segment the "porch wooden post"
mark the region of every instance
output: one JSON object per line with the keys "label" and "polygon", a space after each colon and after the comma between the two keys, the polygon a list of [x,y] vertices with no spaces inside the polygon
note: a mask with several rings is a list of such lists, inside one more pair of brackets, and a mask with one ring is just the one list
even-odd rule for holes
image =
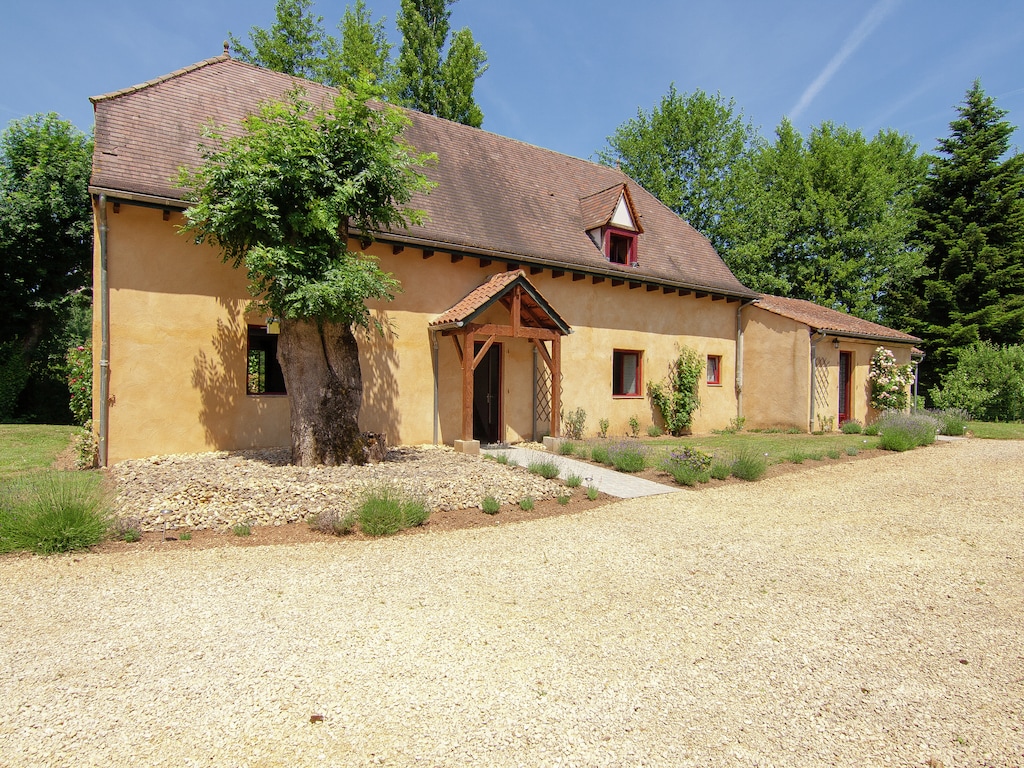
{"label": "porch wooden post", "polygon": [[561,336],[556,334],[552,340],[551,365],[551,375],[552,379],[551,388],[551,436],[555,438],[560,437],[561,395],[560,389],[561,385],[560,344]]}
{"label": "porch wooden post", "polygon": [[468,332],[464,338],[464,346],[462,358],[463,377],[462,398],[462,439],[466,441],[472,441],[473,422],[474,372],[474,348],[475,336],[474,332]]}

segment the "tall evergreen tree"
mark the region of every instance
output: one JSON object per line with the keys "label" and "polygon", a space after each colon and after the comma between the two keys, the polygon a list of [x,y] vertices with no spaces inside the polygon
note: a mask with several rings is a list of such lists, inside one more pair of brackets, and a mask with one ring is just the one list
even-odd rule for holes
{"label": "tall evergreen tree", "polygon": [[925,251],[927,273],[916,282],[916,299],[908,303],[908,328],[923,339],[927,357],[922,368],[922,381],[933,386],[955,365],[957,351],[979,340],[1002,344],[1018,344],[1024,341],[1024,156],[1018,153],[1007,156],[1014,126],[1004,119],[1007,112],[997,107],[976,80],[958,109],[959,116],[950,123],[951,135],[939,141],[937,156],[931,157],[927,180],[920,193],[918,239]]}
{"label": "tall evergreen tree", "polygon": [[450,29],[450,7],[456,0],[402,0],[397,23],[403,37],[398,60],[398,99],[401,104],[416,110],[476,127],[482,126],[483,114],[473,97],[475,82],[486,69],[486,54],[467,28],[456,32],[446,53],[444,52]]}
{"label": "tall evergreen tree", "polygon": [[229,32],[229,40],[237,58],[262,67],[332,86],[343,85],[341,47],[336,39],[324,30],[322,17],[311,13],[312,0],[277,0],[274,24],[268,29],[253,27],[249,30],[250,48]]}
{"label": "tall evergreen tree", "polygon": [[388,41],[384,30],[385,18],[374,22],[364,0],[356,0],[354,7],[348,5],[339,26],[341,37],[341,50],[340,59],[344,85],[351,90],[355,82],[362,78],[368,78],[380,87],[386,96],[390,97],[397,69],[391,60],[391,45]]}

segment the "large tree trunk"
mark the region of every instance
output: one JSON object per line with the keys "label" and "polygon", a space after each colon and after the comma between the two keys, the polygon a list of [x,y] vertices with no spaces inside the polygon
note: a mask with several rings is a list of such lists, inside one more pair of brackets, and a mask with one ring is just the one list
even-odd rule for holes
{"label": "large tree trunk", "polygon": [[358,420],[362,397],[362,383],[357,343],[351,327],[334,324],[319,326],[314,322],[290,320],[282,320],[278,343],[278,355],[290,401],[292,452],[292,462],[298,466],[353,464],[365,464],[364,440],[359,429]]}

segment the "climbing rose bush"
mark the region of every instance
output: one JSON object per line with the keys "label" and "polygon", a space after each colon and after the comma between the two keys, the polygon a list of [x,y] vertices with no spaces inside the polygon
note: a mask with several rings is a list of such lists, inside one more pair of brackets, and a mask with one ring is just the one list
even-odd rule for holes
{"label": "climbing rose bush", "polygon": [[869,373],[869,380],[871,388],[871,406],[880,411],[904,411],[908,404],[908,390],[913,378],[912,365],[897,365],[893,352],[879,345],[872,356]]}

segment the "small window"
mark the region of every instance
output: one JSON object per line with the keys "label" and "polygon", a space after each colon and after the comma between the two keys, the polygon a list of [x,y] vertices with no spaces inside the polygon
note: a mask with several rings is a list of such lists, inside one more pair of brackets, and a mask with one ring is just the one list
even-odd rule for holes
{"label": "small window", "polygon": [[605,232],[605,255],[611,263],[630,265],[635,265],[637,261],[636,246],[636,233],[608,228]]}
{"label": "small window", "polygon": [[613,354],[613,396],[640,397],[642,393],[642,372],[641,365],[642,353],[638,351],[615,350]]}
{"label": "small window", "polygon": [[249,325],[248,330],[246,391],[249,395],[269,394],[286,394],[283,372],[277,359],[278,335],[268,333],[265,326]]}
{"label": "small window", "polygon": [[710,355],[707,357],[706,376],[706,382],[710,385],[721,385],[721,356],[715,355]]}

